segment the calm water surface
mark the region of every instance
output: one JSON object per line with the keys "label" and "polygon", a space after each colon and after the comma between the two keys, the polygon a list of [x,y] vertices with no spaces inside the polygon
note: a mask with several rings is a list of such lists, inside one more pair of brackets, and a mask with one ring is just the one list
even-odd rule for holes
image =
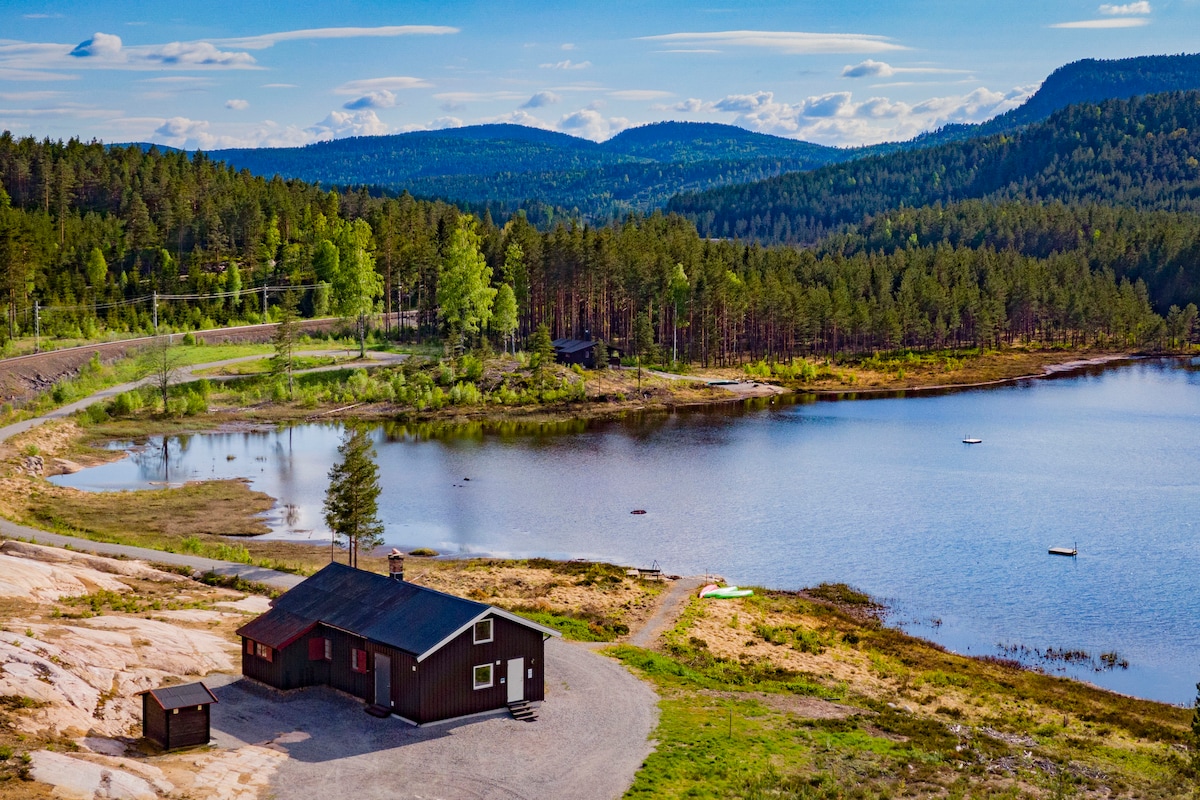
{"label": "calm water surface", "polygon": [[[646,566],[656,559],[668,573],[720,573],[735,583],[797,589],[823,581],[845,581],[891,602],[903,627],[965,653],[997,653],[997,644],[1084,649],[1094,656],[1114,650],[1130,662],[1129,670],[1067,672],[1117,690],[1171,702],[1190,703],[1200,669],[1200,367],[1187,363],[1144,362],[1089,374],[937,396],[777,405],[764,409],[690,413],[587,426],[574,433],[418,436],[396,429],[374,433],[384,492],[379,505],[389,544],[458,553],[595,558]],[[242,476],[280,501],[271,521],[275,537],[327,539],[320,508],[341,429],[314,425],[264,433],[212,434],[177,439],[153,441],[122,461],[54,479],[60,484],[95,490],[143,487],[160,482]],[[1048,556],[1047,547],[1078,542],[1078,559]],[[967,434],[984,440],[979,446],[960,443]]]}

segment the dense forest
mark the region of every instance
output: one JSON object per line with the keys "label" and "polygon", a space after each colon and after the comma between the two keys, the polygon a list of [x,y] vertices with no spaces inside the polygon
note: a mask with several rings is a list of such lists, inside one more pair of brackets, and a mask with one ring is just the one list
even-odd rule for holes
{"label": "dense forest", "polygon": [[895,151],[921,148],[1013,131],[1030,124],[1043,121],[1055,112],[1068,106],[1089,103],[1100,103],[1112,99],[1128,99],[1142,95],[1200,90],[1200,54],[1154,55],[1112,60],[1084,59],[1064,65],[1049,75],[1036,92],[1018,107],[981,123],[973,124],[952,124],[905,142],[881,144],[864,148],[860,154],[884,154]]}
{"label": "dense forest", "polygon": [[594,222],[619,218],[627,213],[658,208],[677,192],[752,181],[791,171],[809,169],[853,156],[847,151],[752,132],[726,125],[691,123],[661,123],[634,128],[601,143],[549,131],[508,124],[485,125],[384,136],[350,138],[301,147],[213,151],[209,156],[263,176],[282,175],[332,187],[365,186],[439,199],[471,207],[487,206],[494,214],[507,215],[521,209],[538,215],[538,221],[550,225],[556,216],[568,216]]}
{"label": "dense forest", "polygon": [[703,235],[755,240],[766,243],[810,243],[888,209],[950,203],[968,199],[1111,204],[1140,209],[1200,211],[1200,92],[1163,94],[1068,107],[1021,131],[919,150],[863,159],[802,174],[792,174],[761,182],[676,197],[667,208],[694,221]]}
{"label": "dense forest", "polygon": [[[478,219],[444,203],[373,195],[365,190],[337,193],[297,181],[265,180],[197,155],[14,138],[0,135],[0,288],[7,317],[0,338],[29,332],[37,318],[45,335],[94,335],[106,330],[152,330],[154,319],[179,329],[274,316],[287,287],[296,288],[304,315],[332,313],[352,318],[376,310],[417,310],[424,334],[466,344],[526,337],[544,322],[554,336],[592,334],[632,351],[653,341],[670,357],[707,364],[879,350],[988,345],[1027,339],[1048,343],[1105,343],[1121,347],[1164,344],[1186,333],[1192,311],[1172,311],[1167,324],[1153,308],[1193,301],[1197,290],[1182,249],[1154,248],[1178,217],[1122,212],[1108,221],[1095,216],[1102,238],[1112,226],[1123,244],[1105,252],[1090,235],[1068,241],[1065,232],[1086,210],[1062,211],[1070,222],[1057,222],[1052,209],[1020,215],[1021,206],[962,206],[956,224],[934,224],[946,211],[897,212],[890,229],[869,226],[808,250],[703,239],[681,216],[631,216],[603,228],[565,221],[541,232],[518,214],[497,225],[487,213]],[[1059,244],[1031,247],[1038,235],[1062,238]],[[1189,242],[1196,226],[1180,222],[1181,242]],[[1172,263],[1185,271],[1168,281]]]}
{"label": "dense forest", "polygon": [[505,217],[520,209],[539,227],[549,227],[559,218],[575,218],[595,224],[663,207],[676,194],[747,183],[867,156],[922,149],[990,134],[1008,133],[1043,119],[1069,105],[1158,92],[1200,89],[1200,56],[1178,55],[1073,62],[1055,71],[1023,106],[978,125],[951,125],[911,140],[854,148],[832,148],[714,123],[662,122],[629,129],[601,143],[550,131],[504,124],[338,140],[297,148],[214,150],[209,156],[266,177],[296,178],[334,188],[367,185],[381,191],[404,191]]}

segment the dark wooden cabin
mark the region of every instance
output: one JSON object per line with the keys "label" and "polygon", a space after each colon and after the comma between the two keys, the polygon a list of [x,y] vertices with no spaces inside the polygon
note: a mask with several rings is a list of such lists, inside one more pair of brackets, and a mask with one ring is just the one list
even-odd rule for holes
{"label": "dark wooden cabin", "polygon": [[[595,348],[599,341],[588,339],[577,339],[562,338],[552,341],[555,351],[556,361],[561,364],[568,365],[578,364],[590,369],[595,368]],[[617,348],[604,343],[608,350],[610,363],[618,363],[623,353]]]}
{"label": "dark wooden cabin", "polygon": [[143,709],[143,736],[166,750],[208,744],[210,737],[210,705],[219,701],[204,684],[198,682],[141,692]]}
{"label": "dark wooden cabin", "polygon": [[559,633],[498,608],[333,562],[274,601],[271,610],[240,628],[243,675],[281,690],[324,685],[343,691],[413,723],[421,724],[495,710],[523,701],[536,702],[544,698],[544,640]]}

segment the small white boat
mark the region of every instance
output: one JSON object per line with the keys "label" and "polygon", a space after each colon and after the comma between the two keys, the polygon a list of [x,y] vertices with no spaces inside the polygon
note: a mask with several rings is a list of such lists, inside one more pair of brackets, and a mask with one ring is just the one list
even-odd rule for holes
{"label": "small white boat", "polygon": [[967,437],[963,439],[962,438],[962,442],[966,444],[978,444],[982,442],[982,439],[978,438]]}

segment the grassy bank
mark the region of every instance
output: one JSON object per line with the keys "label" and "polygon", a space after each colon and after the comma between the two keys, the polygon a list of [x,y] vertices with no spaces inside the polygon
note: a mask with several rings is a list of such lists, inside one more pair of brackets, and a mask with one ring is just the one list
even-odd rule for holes
{"label": "grassy bank", "polygon": [[1013,662],[965,658],[882,625],[862,596],[828,588],[809,594],[766,592],[738,601],[693,600],[658,652],[619,646],[612,653],[655,684],[662,697],[657,748],[640,771],[627,797],[776,798],[1006,797],[1011,798],[1116,797],[1165,798],[1195,796],[1197,775],[1192,765],[1191,710],[1113,694],[1088,685],[1023,669]]}
{"label": "grassy bank", "polygon": [[794,391],[824,393],[865,392],[882,392],[962,386],[986,385],[1044,374],[1050,368],[1075,362],[1114,360],[1136,356],[1132,351],[1024,347],[1016,346],[1002,349],[972,349],[933,351],[908,351],[831,359],[799,358],[784,362],[757,361],[743,366],[740,376],[770,382]]}

